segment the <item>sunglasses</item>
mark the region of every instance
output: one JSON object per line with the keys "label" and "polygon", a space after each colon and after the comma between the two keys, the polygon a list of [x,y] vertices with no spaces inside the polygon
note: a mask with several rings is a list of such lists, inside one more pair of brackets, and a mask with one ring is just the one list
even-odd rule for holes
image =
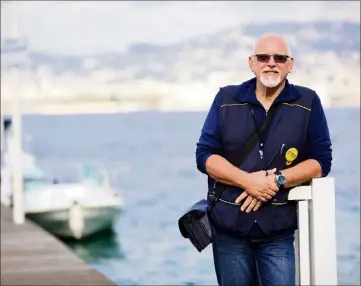
{"label": "sunglasses", "polygon": [[275,62],[278,63],[284,63],[288,60],[289,56],[285,55],[277,54],[272,55],[266,54],[257,54],[253,56],[255,56],[258,62],[264,63],[268,63],[271,57],[272,56]]}

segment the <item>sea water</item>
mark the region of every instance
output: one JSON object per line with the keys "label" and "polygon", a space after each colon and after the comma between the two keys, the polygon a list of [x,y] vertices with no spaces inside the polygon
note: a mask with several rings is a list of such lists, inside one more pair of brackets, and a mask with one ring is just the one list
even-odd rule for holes
{"label": "sea water", "polygon": [[[181,238],[176,221],[189,205],[206,195],[206,177],[196,169],[195,158],[195,148],[206,113],[202,112],[163,113],[159,112],[139,112],[135,113],[111,115],[24,116],[24,148],[34,154],[43,168],[61,181],[75,181],[82,164],[95,165],[108,171],[111,184],[123,195],[125,202],[124,212],[114,226],[114,233],[108,232],[80,243],[68,243],[71,248],[91,265],[119,284],[128,285],[217,285],[210,246],[203,253],[198,253],[188,240]],[[331,174],[336,179],[337,252],[339,285],[360,285],[360,108],[330,109],[326,111],[333,143],[333,164]]]}

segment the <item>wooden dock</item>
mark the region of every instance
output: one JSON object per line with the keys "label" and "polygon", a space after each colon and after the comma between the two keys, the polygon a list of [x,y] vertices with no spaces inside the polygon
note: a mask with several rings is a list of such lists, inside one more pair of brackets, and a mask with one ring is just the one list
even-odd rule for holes
{"label": "wooden dock", "polygon": [[1,205],[1,285],[117,285],[102,274],[93,269],[69,249],[66,245],[31,221],[27,220],[21,225],[15,225],[12,220],[12,210]]}

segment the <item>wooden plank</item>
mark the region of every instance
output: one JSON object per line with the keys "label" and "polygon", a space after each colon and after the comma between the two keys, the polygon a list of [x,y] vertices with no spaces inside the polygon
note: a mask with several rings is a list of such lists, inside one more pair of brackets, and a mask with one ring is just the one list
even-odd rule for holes
{"label": "wooden plank", "polygon": [[66,245],[34,223],[27,219],[23,225],[15,225],[12,220],[12,214],[10,209],[1,205],[1,285],[117,285],[102,274],[93,269],[67,247]]}

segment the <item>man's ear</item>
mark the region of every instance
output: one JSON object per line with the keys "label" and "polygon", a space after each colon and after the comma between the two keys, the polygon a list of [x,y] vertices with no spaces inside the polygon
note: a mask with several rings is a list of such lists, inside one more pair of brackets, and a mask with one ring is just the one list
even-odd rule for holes
{"label": "man's ear", "polygon": [[250,56],[249,55],[248,61],[249,67],[253,73],[253,69],[254,63],[253,58]]}
{"label": "man's ear", "polygon": [[294,66],[294,58],[290,58],[289,60],[288,69],[288,73],[292,73],[291,72]]}

